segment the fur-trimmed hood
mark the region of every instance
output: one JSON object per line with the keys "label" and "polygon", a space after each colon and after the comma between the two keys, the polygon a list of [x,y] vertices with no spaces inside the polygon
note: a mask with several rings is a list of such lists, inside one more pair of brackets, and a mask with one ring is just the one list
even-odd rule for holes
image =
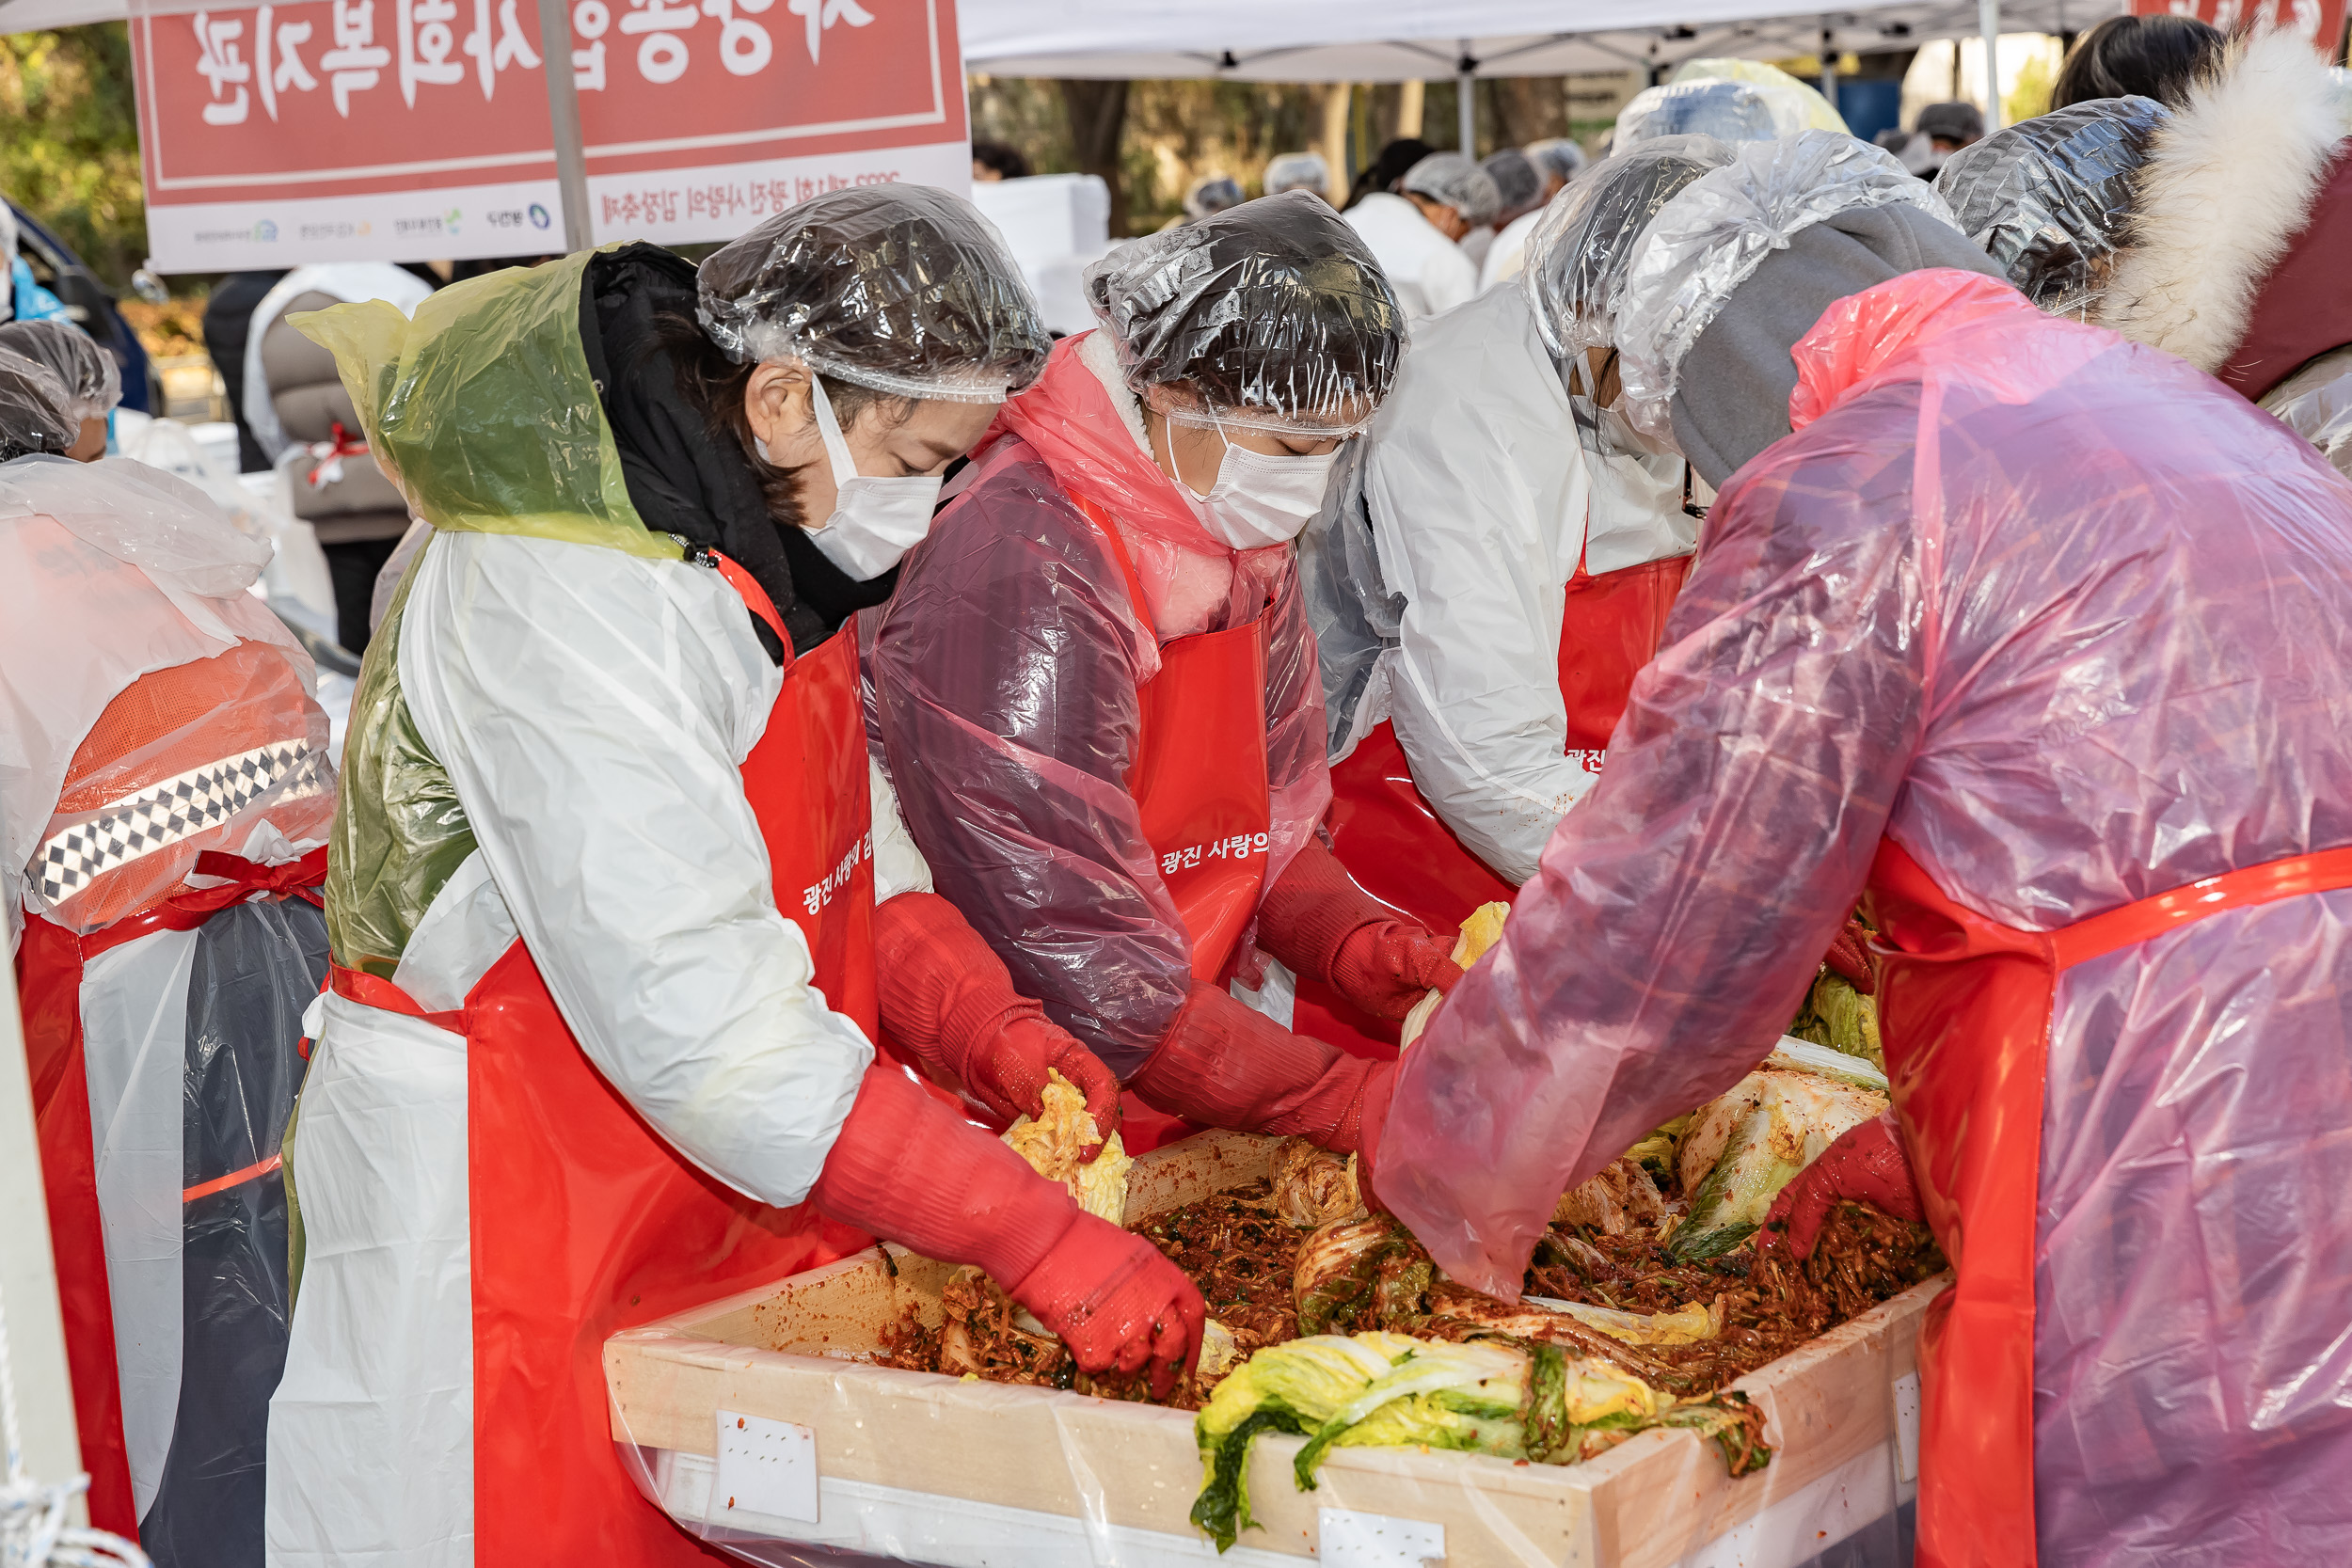
{"label": "fur-trimmed hood", "polygon": [[[2239,352],[2271,277],[2310,226],[2324,190],[2335,201],[2347,151],[2346,99],[2326,64],[2300,38],[2272,29],[2233,44],[2222,69],[2154,134],[2148,161],[2139,172],[2133,230],[2098,309],[2101,323],[2218,375]],[[2339,289],[2344,338],[2312,343],[2312,354],[2352,339],[2352,289]]]}

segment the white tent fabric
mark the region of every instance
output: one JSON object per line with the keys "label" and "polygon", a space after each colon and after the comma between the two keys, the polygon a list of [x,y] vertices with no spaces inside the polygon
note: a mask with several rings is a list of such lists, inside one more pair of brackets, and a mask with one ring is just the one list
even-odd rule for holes
{"label": "white tent fabric", "polygon": [[[1419,0],[1197,0],[1181,7],[1142,8],[1127,0],[961,0],[959,12],[966,68],[996,74],[1105,78],[1222,78],[1281,82],[1440,80],[1469,69],[1483,76],[1532,76],[1656,67],[1663,77],[1685,59],[1727,55],[1772,58],[1817,53],[1826,28],[1837,52],[1868,53],[1908,48],[1931,39],[1978,36],[1981,23],[1977,0],[1894,0],[1829,11],[1791,12],[1789,0],[1479,0],[1438,8]],[[1999,26],[2004,31],[2077,32],[2123,8],[2121,0],[2001,0]]]}
{"label": "white tent fabric", "polygon": [[[1146,7],[1128,0],[961,0],[958,12],[966,66],[999,74],[1111,78],[1229,77],[1239,80],[1381,82],[1452,77],[1467,53],[1479,75],[1543,75],[1657,66],[1666,72],[1685,59],[1721,54],[1775,57],[1815,53],[1827,24],[1838,50],[1861,53],[1905,48],[1928,39],[1974,36],[1979,31],[1976,0],[1898,0],[1826,12],[1791,12],[1788,0],[1483,0],[1435,8],[1421,0],[1192,0],[1182,6]],[[130,0],[0,0],[0,32],[21,32],[126,18]],[[2002,0],[2001,26],[2008,31],[2079,31],[2122,9],[2121,0]],[[146,11],[194,10],[206,0],[148,0]]]}

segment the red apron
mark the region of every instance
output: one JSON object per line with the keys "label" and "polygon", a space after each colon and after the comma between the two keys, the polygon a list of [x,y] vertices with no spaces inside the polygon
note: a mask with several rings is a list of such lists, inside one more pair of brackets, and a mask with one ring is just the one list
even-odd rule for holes
{"label": "red apron", "polygon": [[[1191,942],[1193,977],[1214,985],[1229,977],[1239,945],[1263,897],[1271,819],[1265,728],[1266,625],[1263,616],[1245,626],[1160,642],[1161,669],[1141,688],[1138,736],[1127,783],[1164,883]],[[1129,1095],[1122,1103],[1122,1143],[1130,1153],[1140,1153],[1195,1130],[1145,1105]],[[1126,575],[1132,610],[1148,631],[1153,627],[1138,575],[1116,525],[1095,502],[1073,498]]]}
{"label": "red apron", "polygon": [[2051,933],[2024,932],[1983,918],[1952,900],[1902,848],[1885,840],[1873,865],[1865,904],[1880,931],[1878,1000],[1890,1082],[1927,1217],[1958,1275],[1957,1285],[1931,1304],[1921,1338],[1922,1434],[1917,1553],[1920,1568],[2030,1568],[2036,1560],[2033,1421],[2036,1212],[2048,1037],[2058,977],[2065,970],[2223,911],[2352,885],[2352,849],[2334,849],[2248,867],[2090,917]]}
{"label": "red apron", "polygon": [[[1334,801],[1327,821],[1337,856],[1361,888],[1438,933],[1450,932],[1485,902],[1510,902],[1518,892],[1463,846],[1419,793],[1391,723],[1383,721],[1331,772]],[[1636,674],[1654,655],[1692,558],[1679,555],[1594,576],[1581,563],[1566,588],[1557,669],[1567,718],[1565,750],[1597,770]],[[1365,1015],[1324,986],[1301,980],[1295,1026],[1302,1032],[1368,1055],[1393,1056],[1400,1024]]]}
{"label": "red apron", "polygon": [[[82,936],[36,915],[27,917],[17,956],[16,976],[82,1460],[90,1476],[87,1504],[91,1524],[136,1541],[139,1528],[122,1425],[114,1321],[96,1180],[95,1150],[80,1003],[84,965],[103,953],[160,929],[193,930],[215,911],[262,893],[320,904],[327,851],[323,847],[286,866],[265,867],[222,852],[207,850],[196,862],[199,874],[230,879],[224,885],[183,893]],[[233,1175],[236,1180],[265,1180],[279,1168],[275,1157]],[[185,1190],[183,1202],[193,1202],[231,1184],[222,1180]]]}
{"label": "red apron", "polygon": [[[612,1332],[852,1254],[873,1238],[820,1217],[809,1204],[780,1211],[737,1193],[697,1169],[647,1125],[588,1061],[519,940],[484,974],[458,1013],[426,1014],[387,980],[337,967],[331,984],[349,999],[418,1017],[467,1037],[473,1332],[475,1561],[485,1564],[541,1562],[708,1562],[711,1554],[644,1500],[614,1454],[601,1355]],[[789,663],[764,734],[742,766],[742,780],[770,852],[777,905],[807,937],[823,995],[873,1038],[877,1032],[870,797],[854,629],[846,626],[817,650]],[[746,573],[722,558],[722,573],[791,648],[769,599]]]}

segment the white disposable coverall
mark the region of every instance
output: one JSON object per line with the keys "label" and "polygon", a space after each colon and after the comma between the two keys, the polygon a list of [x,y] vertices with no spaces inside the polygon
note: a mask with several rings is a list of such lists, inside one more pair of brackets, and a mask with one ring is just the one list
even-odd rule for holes
{"label": "white disposable coverall", "polygon": [[[1388,712],[1422,795],[1468,847],[1514,885],[1528,879],[1560,817],[1597,776],[1566,750],[1567,719],[1557,673],[1566,585],[1581,562],[1596,575],[1693,551],[1698,522],[1681,510],[1679,459],[1592,455],[1580,441],[1574,412],[1521,288],[1511,286],[1422,327],[1370,436],[1364,487],[1383,587],[1404,599],[1400,645],[1384,654],[1366,704],[1387,693]],[[1360,736],[1382,716],[1368,705],[1349,733]]]}
{"label": "white disposable coverall", "polygon": [[1342,215],[1354,227],[1380,264],[1409,320],[1442,314],[1474,296],[1478,289],[1478,268],[1458,244],[1446,238],[1408,198],[1385,192],[1374,192]]}
{"label": "white disposable coverall", "polygon": [[1499,284],[1518,277],[1524,267],[1526,244],[1547,208],[1539,206],[1515,219],[1496,234],[1480,265],[1479,288],[1481,293],[1492,292]]}
{"label": "white disposable coverall", "polygon": [[[739,768],[761,735],[783,677],[757,641],[740,598],[716,571],[519,534],[436,533],[417,565],[399,625],[400,681],[420,734],[458,791],[479,847],[434,898],[405,950],[394,981],[425,1009],[453,1009],[519,932],[581,1047],[600,1072],[662,1136],[714,1178],[763,1202],[785,1207],[805,1198],[847,1115],[874,1048],[818,990],[805,937],[774,905],[767,852]],[[404,1563],[470,1563],[473,1501],[466,1047],[460,1035],[327,993],[313,1022],[318,1043],[298,1121],[296,1167],[308,1247],[285,1376],[271,1408],[271,1474],[302,1475],[301,1485],[271,1488],[270,1562],[290,1565],[380,1558]],[[880,771],[872,770],[877,899],[930,885]],[[294,1513],[290,1497],[334,1505]]]}

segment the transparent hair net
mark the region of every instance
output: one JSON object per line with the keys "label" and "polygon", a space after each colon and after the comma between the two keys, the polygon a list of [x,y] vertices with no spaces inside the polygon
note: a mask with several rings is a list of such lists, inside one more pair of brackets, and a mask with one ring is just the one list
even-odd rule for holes
{"label": "transparent hair net", "polygon": [[1641,235],[1668,201],[1707,172],[1731,163],[1733,149],[1708,135],[1661,137],[1600,163],[1582,182],[1552,202],[1528,240],[1523,278],[1539,331],[1554,356],[1565,361],[1582,350],[1608,345],[1613,341],[1614,310]]}
{"label": "transparent hair net", "polygon": [[1312,151],[1284,153],[1270,161],[1264,172],[1263,192],[1268,197],[1293,190],[1307,190],[1322,196],[1330,189],[1329,167],[1322,154]]}
{"label": "transparent hair net", "polygon": [[1131,390],[1184,423],[1227,425],[1319,436],[1351,434],[1364,427],[1393,384],[1406,343],[1404,317],[1386,277],[1355,231],[1327,202],[1301,190],[1252,201],[1196,223],[1133,241],[1087,268],[1082,280],[1089,304],[1115,343]]}
{"label": "transparent hair net", "polygon": [[1581,146],[1570,137],[1539,139],[1520,150],[1535,166],[1540,174],[1559,179],[1565,182],[1571,182],[1584,169],[1589,160]]}
{"label": "transparent hair net", "polygon": [[1813,85],[1764,61],[1735,57],[1705,57],[1685,61],[1671,80],[1677,84],[1719,80],[1741,82],[1758,89],[1772,108],[1781,135],[1792,135],[1804,129],[1850,131],[1842,116]]}
{"label": "transparent hair net", "polygon": [[932,188],[897,183],[826,193],[767,220],[704,260],[699,270],[699,318],[708,335],[737,362],[795,359],[839,380],[904,397],[996,403],[1040,375],[1052,344],[1033,295],[996,229],[967,201]]}
{"label": "transparent hair net", "polygon": [[1196,220],[1238,205],[1248,198],[1242,187],[1232,176],[1219,174],[1205,177],[1196,182],[1186,193],[1182,205],[1187,215]]}
{"label": "transparent hair net", "polygon": [[1613,153],[1622,153],[1645,142],[1663,136],[1703,135],[1727,143],[1770,140],[1782,134],[1770,103],[1762,92],[1749,84],[1718,79],[1651,87],[1635,95],[1618,115],[1612,145]]}
{"label": "transparent hair net", "polygon": [[1638,432],[1672,442],[1670,408],[1683,359],[1724,303],[1773,250],[1787,247],[1791,236],[1841,212],[1897,204],[1914,205],[1948,223],[1952,214],[1933,187],[1911,175],[1891,153],[1842,133],[1809,130],[1794,137],[1748,144],[1736,150],[1732,161],[1693,182],[1658,212],[1617,299],[1614,337],[1624,394],[1619,406]]}
{"label": "transparent hair net", "polygon": [[1435,152],[1414,164],[1404,177],[1400,188],[1454,208],[1474,228],[1489,223],[1501,209],[1501,198],[1492,178],[1476,163],[1458,152]]}
{"label": "transparent hair net", "polygon": [[2153,99],[2133,97],[2087,101],[2010,127],[1950,155],[1935,183],[1962,229],[2039,308],[2057,313],[2078,314],[2092,306],[2107,270],[2103,261],[2124,245],[2133,213],[2136,177],[2146,159],[2153,135],[2169,112]]}
{"label": "transparent hair net", "polygon": [[84,331],[64,320],[0,324],[0,345],[48,366],[68,390],[70,411],[78,420],[103,420],[120,400],[120,372],[112,355],[102,348]]}
{"label": "transparent hair net", "polygon": [[1491,154],[1479,164],[1496,184],[1501,211],[1523,211],[1535,204],[1543,193],[1544,175],[1522,150],[1509,147]]}
{"label": "transparent hair net", "polygon": [[63,454],[80,436],[80,420],[72,413],[72,398],[63,381],[47,366],[15,350],[0,347],[0,463],[37,453]]}

